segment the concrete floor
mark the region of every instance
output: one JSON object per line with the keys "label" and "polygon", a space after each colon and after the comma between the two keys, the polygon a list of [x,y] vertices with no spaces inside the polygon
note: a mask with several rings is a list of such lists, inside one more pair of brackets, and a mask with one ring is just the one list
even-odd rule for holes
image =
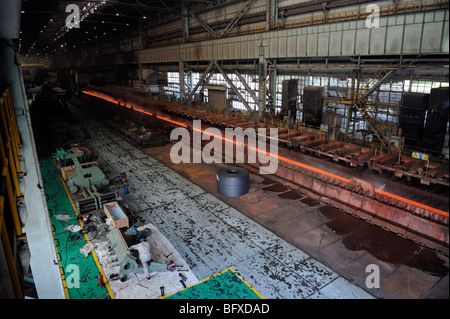
{"label": "concrete floor", "polygon": [[[146,152],[204,188],[212,194],[301,250],[317,261],[326,265],[340,275],[378,298],[439,298],[449,298],[449,281],[448,272],[449,258],[373,225],[333,207],[326,205],[261,176],[250,174],[250,188],[249,193],[238,198],[229,198],[218,194],[215,173],[222,165],[190,164],[173,164],[168,157],[170,145],[163,148],[146,149]],[[367,289],[365,281],[368,275],[365,268],[372,263],[380,268],[380,288]]]}
{"label": "concrete floor", "polygon": [[[144,153],[105,128],[75,108],[70,108],[79,120],[84,132],[91,132],[84,142],[95,153],[102,168],[112,177],[126,171],[130,186],[130,193],[124,196],[130,207],[144,224],[149,222],[155,225],[183,257],[199,280],[211,276],[231,266],[260,293],[266,298],[296,299],[305,298],[448,298],[448,257],[443,256],[375,227],[336,209],[314,201],[300,193],[291,191],[260,176],[251,174],[249,193],[239,198],[226,198],[216,193],[216,180],[215,173],[221,165],[192,164],[173,165],[168,156],[170,146],[148,149]],[[367,264],[378,264],[381,274],[381,287],[369,289],[364,285],[368,275],[365,271]]]}

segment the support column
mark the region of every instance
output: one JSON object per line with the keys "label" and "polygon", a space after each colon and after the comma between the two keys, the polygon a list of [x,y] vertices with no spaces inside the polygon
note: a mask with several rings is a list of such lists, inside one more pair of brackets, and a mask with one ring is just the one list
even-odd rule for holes
{"label": "support column", "polygon": [[[356,87],[354,92],[356,92],[355,96],[353,101],[355,102],[355,99],[357,99],[359,95],[360,90],[361,74],[361,69],[358,69],[356,72]],[[352,106],[352,108],[356,109],[354,110],[354,114],[353,129],[352,136],[355,137],[356,131],[356,122],[357,114],[358,110],[355,108]]]}
{"label": "support column", "polygon": [[277,73],[276,64],[273,64],[269,66],[269,94],[271,99],[270,112],[271,114],[275,114],[276,102],[276,87]]}
{"label": "support column", "polygon": [[189,16],[188,9],[186,6],[182,6],[181,10],[183,27],[183,38],[184,42],[189,42],[190,38],[189,29]]}
{"label": "support column", "polygon": [[[353,110],[352,104],[347,104],[347,108],[346,113],[347,111],[346,130],[346,136],[348,136],[350,128],[350,121],[352,117],[352,108]],[[352,82],[350,92],[350,97],[349,97],[351,101],[354,101],[354,96],[355,96],[354,92],[355,88],[356,70],[353,70],[352,73]]]}
{"label": "support column", "polygon": [[185,95],[185,90],[184,71],[184,67],[183,56],[181,52],[179,54],[179,76],[180,94],[180,100],[184,99]]}
{"label": "support column", "polygon": [[264,116],[266,101],[266,62],[264,54],[264,46],[261,44],[259,48],[259,62],[258,67],[259,87],[258,102],[259,118],[262,118]]}
{"label": "support column", "polygon": [[266,14],[266,30],[270,30],[274,28],[277,24],[277,17],[278,13],[277,6],[277,0],[266,0],[266,9],[267,7]]}
{"label": "support column", "polygon": [[143,79],[144,81],[143,76],[143,66],[140,62],[138,65],[138,76],[140,84],[142,84],[144,82]]}

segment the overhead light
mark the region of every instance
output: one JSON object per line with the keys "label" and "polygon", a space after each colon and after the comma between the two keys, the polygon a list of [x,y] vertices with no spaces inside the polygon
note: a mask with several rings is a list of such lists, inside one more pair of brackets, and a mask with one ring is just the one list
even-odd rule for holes
{"label": "overhead light", "polygon": [[143,19],[146,19],[146,16],[143,16]]}
{"label": "overhead light", "polygon": [[119,16],[119,13],[116,13],[116,16]]}

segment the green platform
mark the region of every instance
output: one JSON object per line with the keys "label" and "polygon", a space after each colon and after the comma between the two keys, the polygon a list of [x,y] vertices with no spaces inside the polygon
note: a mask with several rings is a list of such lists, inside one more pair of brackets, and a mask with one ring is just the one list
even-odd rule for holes
{"label": "green platform", "polygon": [[[111,296],[109,286],[100,287],[98,276],[101,274],[101,268],[98,263],[94,254],[90,253],[87,258],[80,252],[80,248],[84,247],[88,242],[88,238],[84,234],[67,231],[66,228],[71,225],[81,225],[77,218],[76,213],[66,188],[51,158],[47,157],[40,160],[41,172],[44,184],[44,189],[51,222],[56,247],[67,299],[93,299],[106,295],[108,299]],[[79,283],[78,288],[73,279],[76,278],[73,271],[77,266],[79,270]]]}
{"label": "green platform", "polygon": [[186,288],[174,294],[162,298],[167,299],[265,299],[230,267],[224,271],[211,277],[207,278],[196,284]]}

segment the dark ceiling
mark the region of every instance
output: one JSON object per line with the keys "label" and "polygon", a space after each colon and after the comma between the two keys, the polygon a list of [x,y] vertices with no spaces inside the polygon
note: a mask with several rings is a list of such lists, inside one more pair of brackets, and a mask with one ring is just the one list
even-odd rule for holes
{"label": "dark ceiling", "polygon": [[[181,16],[181,6],[207,6],[223,1],[211,0],[101,0],[82,1],[72,0],[68,1],[46,0],[22,0],[21,30],[20,39],[20,54],[24,56],[32,56],[50,54],[60,47],[65,46],[81,46],[89,41],[112,36],[120,32],[124,33],[139,30],[139,25],[149,26]],[[71,9],[66,12],[67,5],[75,4],[79,7],[80,19],[80,28],[66,29],[66,19],[72,13]]]}

